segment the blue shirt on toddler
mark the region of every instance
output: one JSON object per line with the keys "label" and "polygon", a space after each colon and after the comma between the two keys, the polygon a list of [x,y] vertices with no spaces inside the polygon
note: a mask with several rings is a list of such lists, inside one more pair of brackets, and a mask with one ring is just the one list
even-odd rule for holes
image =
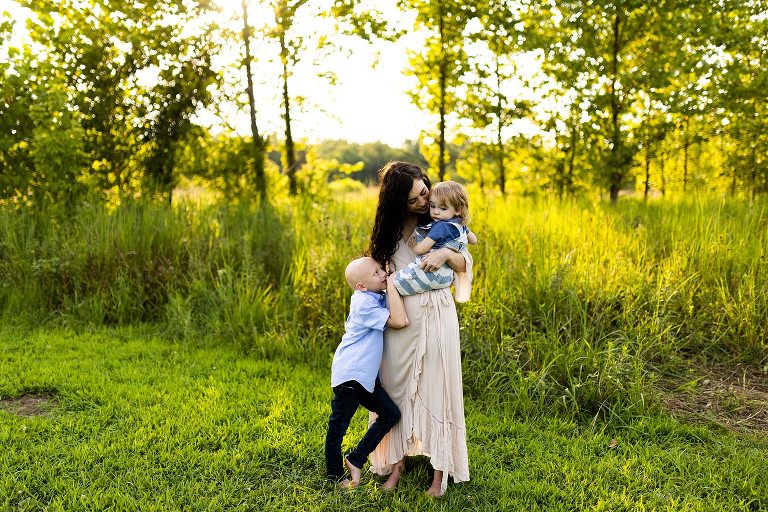
{"label": "blue shirt on toddler", "polygon": [[356,290],[351,297],[350,311],[345,324],[345,332],[340,343],[335,352],[331,370],[331,388],[353,379],[358,382],[369,392],[373,392],[376,378],[378,374],[383,352],[383,333],[390,315],[386,297],[383,293]]}
{"label": "blue shirt on toddler", "polygon": [[463,220],[457,216],[449,220],[441,220],[435,221],[425,226],[417,228],[417,237],[420,241],[428,237],[435,241],[431,250],[439,249],[448,244],[450,248],[459,251],[463,249],[467,243],[467,235],[468,231],[467,227],[462,224]]}

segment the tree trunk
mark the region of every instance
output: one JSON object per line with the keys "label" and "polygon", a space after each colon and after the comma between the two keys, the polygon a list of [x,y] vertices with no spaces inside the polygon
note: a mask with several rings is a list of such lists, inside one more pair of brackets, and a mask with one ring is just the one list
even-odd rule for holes
{"label": "tree trunk", "polygon": [[573,181],[575,162],[576,147],[578,134],[577,129],[578,125],[575,119],[571,131],[571,142],[570,155],[568,165],[568,171],[566,177],[565,186],[566,190],[569,195],[573,193]]}
{"label": "tree trunk", "polygon": [[610,103],[612,128],[612,142],[609,175],[609,181],[610,199],[613,204],[618,200],[618,195],[622,182],[622,170],[619,168],[623,160],[620,128],[619,123],[620,108],[616,86],[618,71],[618,59],[620,48],[620,17],[617,6],[617,11],[614,19],[613,28],[613,37],[611,71]]}
{"label": "tree trunk", "polygon": [[476,164],[478,172],[478,178],[480,190],[484,190],[485,186],[484,174],[483,167],[483,158],[479,150],[476,154]]}
{"label": "tree trunk", "polygon": [[290,102],[290,98],[288,88],[288,62],[289,56],[285,38],[285,33],[281,32],[279,40],[281,52],[281,57],[283,69],[282,78],[283,79],[282,90],[284,109],[285,134],[286,170],[289,180],[289,192],[291,196],[296,196],[298,191],[296,178],[297,166],[294,144],[291,131]]}
{"label": "tree trunk", "polygon": [[650,186],[650,163],[651,159],[650,150],[650,144],[647,144],[645,150],[645,173],[644,196],[644,200],[647,200],[649,194]]}
{"label": "tree trunk", "polygon": [[757,167],[756,146],[753,141],[751,151],[751,173],[752,195],[752,200],[754,201],[757,195]]}
{"label": "tree trunk", "polygon": [[266,183],[264,171],[264,158],[265,142],[260,135],[257,127],[253,80],[252,75],[252,59],[250,51],[250,41],[251,29],[248,23],[248,16],[247,12],[248,0],[242,0],[243,24],[243,38],[245,49],[245,62],[247,81],[247,90],[249,105],[250,122],[252,135],[252,148],[253,169],[255,180],[255,186],[258,193],[262,198],[266,198]]}
{"label": "tree trunk", "polygon": [[438,180],[443,182],[446,168],[445,153],[445,127],[446,107],[445,103],[446,99],[446,81],[447,83],[446,57],[444,29],[444,14],[442,1],[440,2],[439,19],[439,32],[441,47],[441,51],[439,69],[439,142]]}
{"label": "tree trunk", "polygon": [[664,197],[666,193],[666,185],[665,166],[666,154],[662,151],[661,155],[660,164],[661,193]]}
{"label": "tree trunk", "polygon": [[[731,167],[731,177],[732,179],[730,187],[730,194],[732,198],[735,197],[737,181],[736,180],[736,167],[735,165]],[[726,154],[725,135],[724,130],[720,130],[720,152],[724,158]],[[722,165],[725,167],[725,164]]]}
{"label": "tree trunk", "polygon": [[502,136],[503,118],[502,120],[503,108],[501,90],[501,80],[499,70],[500,66],[499,61],[498,54],[495,55],[496,97],[496,103],[495,107],[497,119],[496,136],[498,176],[499,176],[499,186],[501,194],[504,195],[506,190],[505,185],[506,181],[504,161],[504,148]]}
{"label": "tree trunk", "polygon": [[685,116],[685,128],[683,142],[683,189],[684,193],[687,189],[688,173],[688,149],[690,144],[688,136],[689,122],[688,116]]}

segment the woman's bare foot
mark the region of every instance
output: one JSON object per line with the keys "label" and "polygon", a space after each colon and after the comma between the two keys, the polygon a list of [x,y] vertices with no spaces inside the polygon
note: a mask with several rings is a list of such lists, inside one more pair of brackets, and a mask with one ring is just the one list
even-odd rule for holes
{"label": "woman's bare foot", "polygon": [[353,482],[346,478],[342,480],[337,484],[339,488],[344,489],[351,489],[356,487],[356,486]]}
{"label": "woman's bare foot", "polygon": [[403,459],[394,465],[391,473],[388,479],[382,484],[382,488],[387,491],[394,490],[398,483],[400,478],[405,470],[405,463]]}
{"label": "woman's bare foot", "polygon": [[442,487],[442,483],[443,471],[435,470],[432,483],[428,490],[427,489],[426,494],[432,497],[441,497],[443,494],[441,487]]}
{"label": "woman's bare foot", "polygon": [[361,469],[356,467],[350,462],[345,458],[345,463],[349,471],[352,478],[350,482],[349,488],[353,488],[358,486],[360,482],[362,473]]}

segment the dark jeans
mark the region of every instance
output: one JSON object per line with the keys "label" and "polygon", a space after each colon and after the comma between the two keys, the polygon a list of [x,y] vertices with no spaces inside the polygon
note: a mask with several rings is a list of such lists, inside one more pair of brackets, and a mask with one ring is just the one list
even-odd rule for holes
{"label": "dark jeans", "polygon": [[333,388],[334,395],[331,402],[331,410],[325,444],[325,451],[327,474],[328,478],[335,480],[341,480],[344,474],[341,450],[342,441],[351,420],[359,405],[375,413],[379,416],[369,428],[354,450],[347,456],[347,460],[356,467],[362,468],[368,456],[376,447],[386,434],[401,419],[401,414],[398,408],[381,386],[377,377],[373,392],[368,392],[358,381],[348,381]]}

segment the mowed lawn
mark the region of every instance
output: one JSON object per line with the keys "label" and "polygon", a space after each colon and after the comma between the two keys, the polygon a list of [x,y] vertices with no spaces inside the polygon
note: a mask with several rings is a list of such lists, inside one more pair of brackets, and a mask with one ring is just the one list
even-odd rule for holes
{"label": "mowed lawn", "polygon": [[[446,497],[436,500],[424,496],[430,473],[425,459],[411,459],[400,487],[393,493],[382,492],[377,477],[366,473],[363,487],[353,491],[338,490],[324,481],[323,443],[330,399],[329,376],[331,353],[309,364],[264,360],[224,345],[211,347],[175,344],[146,329],[109,329],[78,333],[71,330],[1,330],[0,338],[0,510],[364,510],[768,510],[768,438],[740,435],[709,427],[684,425],[666,416],[638,419],[621,427],[557,417],[519,417],[470,395],[466,397],[471,483],[450,485]],[[346,440],[347,448],[362,434],[368,417],[359,411]],[[24,409],[10,399],[26,395],[47,397],[51,402]]]}

